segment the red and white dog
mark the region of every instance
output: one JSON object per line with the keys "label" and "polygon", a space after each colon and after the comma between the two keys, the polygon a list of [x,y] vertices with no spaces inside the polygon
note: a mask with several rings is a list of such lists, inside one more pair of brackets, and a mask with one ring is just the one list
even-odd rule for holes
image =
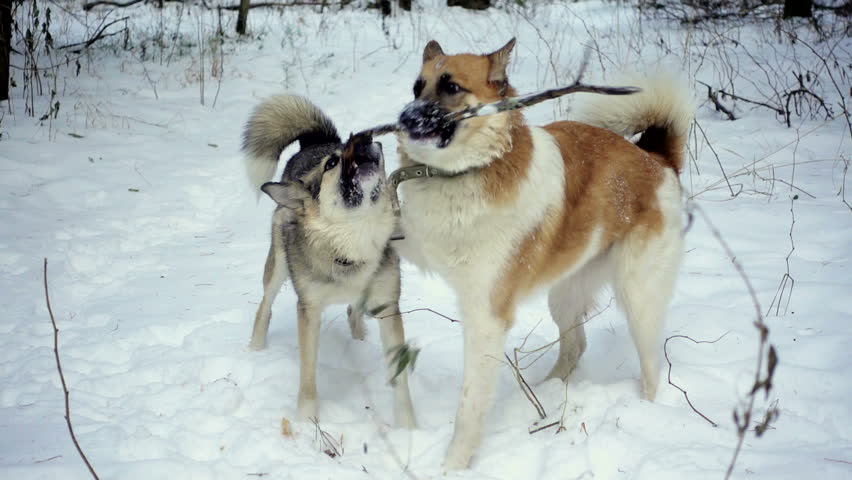
{"label": "red and white dog", "polygon": [[[404,241],[397,247],[401,254],[425,270],[439,273],[456,292],[463,320],[464,338],[463,384],[453,438],[444,464],[447,469],[467,468],[480,442],[485,419],[493,402],[497,370],[503,356],[506,334],[514,323],[517,304],[539,289],[549,288],[549,309],[561,332],[559,356],[549,376],[567,379],[587,345],[581,317],[594,303],[596,292],[609,282],[624,313],[640,358],[643,396],[653,401],[658,386],[661,331],[682,256],[682,197],[678,175],[683,165],[686,136],[693,117],[693,103],[687,91],[672,79],[633,79],[628,83],[643,88],[641,93],[620,97],[584,95],[577,122],[561,121],[538,127],[528,125],[519,111],[475,118],[432,132],[421,131],[417,109],[454,111],[516,94],[507,79],[506,70],[515,39],[494,53],[447,55],[434,40],[424,49],[422,69],[413,89],[416,101],[402,118],[407,130],[399,134],[401,165],[408,166],[420,163],[455,175],[411,181],[401,185]],[[635,144],[623,138],[644,131]]]}

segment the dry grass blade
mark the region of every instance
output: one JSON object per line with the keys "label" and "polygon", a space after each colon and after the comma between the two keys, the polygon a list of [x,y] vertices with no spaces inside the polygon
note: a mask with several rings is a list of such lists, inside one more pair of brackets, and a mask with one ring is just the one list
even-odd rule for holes
{"label": "dry grass blade", "polygon": [[318,440],[320,444],[320,450],[331,458],[335,458],[341,456],[343,452],[342,444],[327,432],[321,428],[318,420],[315,416],[309,420],[315,425],[315,440]]}

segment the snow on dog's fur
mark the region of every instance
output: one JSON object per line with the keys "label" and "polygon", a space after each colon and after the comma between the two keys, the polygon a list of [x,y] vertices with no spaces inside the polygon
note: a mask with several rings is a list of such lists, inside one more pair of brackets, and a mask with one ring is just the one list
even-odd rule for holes
{"label": "snow on dog's fur", "polygon": [[[549,288],[549,309],[560,330],[560,353],[549,376],[567,379],[587,345],[581,317],[593,306],[596,294],[605,283],[612,283],[618,302],[625,313],[640,360],[643,396],[652,401],[657,391],[661,329],[682,256],[681,191],[678,175],[683,163],[684,144],[694,108],[684,88],[668,79],[636,78],[628,83],[644,88],[641,93],[622,97],[588,97],[581,123],[564,121],[537,127],[527,125],[520,111],[464,120],[450,133],[400,133],[400,159],[403,166],[421,163],[462,175],[416,180],[402,184],[402,226],[406,237],[397,250],[421,267],[439,274],[455,289],[464,321],[464,377],[453,437],[444,466],[449,469],[466,468],[477,449],[494,394],[497,370],[518,303],[537,290]],[[413,90],[418,104],[454,111],[516,94],[506,78],[506,68],[515,40],[490,55],[446,55],[436,41],[429,42],[424,51],[422,68]],[[636,144],[621,137],[644,132]],[[406,112],[416,117],[416,107]]]}

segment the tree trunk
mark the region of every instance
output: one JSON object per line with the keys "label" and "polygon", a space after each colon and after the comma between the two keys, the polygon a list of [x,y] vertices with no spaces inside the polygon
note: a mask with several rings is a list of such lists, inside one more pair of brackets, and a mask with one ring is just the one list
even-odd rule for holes
{"label": "tree trunk", "polygon": [[247,19],[249,11],[250,1],[248,0],[240,0],[240,2],[236,27],[236,32],[240,35],[245,35],[246,31],[247,23]]}
{"label": "tree trunk", "polygon": [[12,0],[0,0],[0,101],[9,100],[10,71],[11,36],[12,24]]}
{"label": "tree trunk", "polygon": [[813,7],[813,0],[784,0],[783,18],[800,17],[804,17],[808,18],[812,17]]}
{"label": "tree trunk", "polygon": [[491,4],[491,0],[447,0],[447,6],[460,6],[467,9],[482,10],[489,8]]}
{"label": "tree trunk", "polygon": [[411,11],[412,5],[412,0],[398,0],[399,7],[403,10],[407,11]]}

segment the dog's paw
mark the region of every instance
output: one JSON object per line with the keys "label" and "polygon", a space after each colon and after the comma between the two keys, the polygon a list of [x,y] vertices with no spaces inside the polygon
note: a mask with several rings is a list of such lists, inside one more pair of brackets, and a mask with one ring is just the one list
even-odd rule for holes
{"label": "dog's paw", "polygon": [[299,420],[304,421],[309,420],[313,418],[318,418],[318,400],[315,398],[298,398],[298,416]]}
{"label": "dog's paw", "polygon": [[249,344],[248,347],[251,351],[260,351],[266,349],[267,345],[265,339],[252,339]]}

